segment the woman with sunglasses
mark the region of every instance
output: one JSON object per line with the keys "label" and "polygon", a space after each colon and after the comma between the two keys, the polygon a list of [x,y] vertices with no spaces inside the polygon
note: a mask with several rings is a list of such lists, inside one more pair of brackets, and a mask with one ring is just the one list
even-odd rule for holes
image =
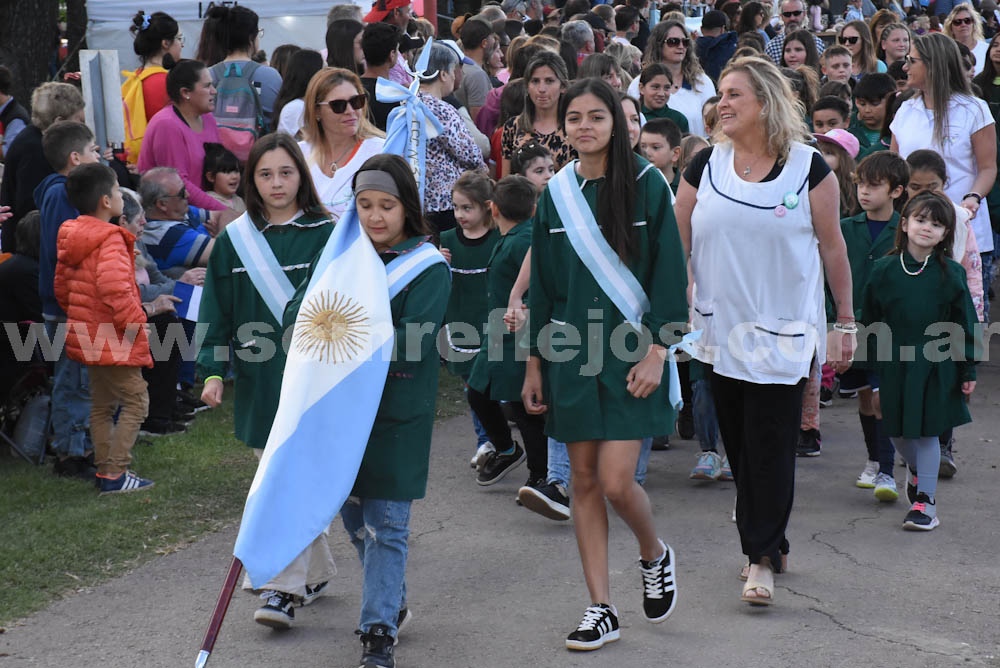
{"label": "woman with sunglasses", "polygon": [[358,169],[368,158],[381,152],[384,142],[384,134],[369,121],[366,107],[367,97],[359,77],[352,71],[341,68],[323,68],[310,79],[304,98],[304,125],[302,129],[304,139],[299,145],[308,162],[310,173],[320,199],[335,221],[344,213],[353,196],[351,182]]}
{"label": "woman with sunglasses", "polygon": [[944,21],[944,34],[970,49],[975,57],[975,74],[979,74],[983,69],[987,58],[988,48],[988,43],[984,38],[983,22],[980,14],[968,3],[964,2],[955,6]]}
{"label": "woman with sunglasses", "polygon": [[838,43],[846,48],[852,54],[852,77],[856,80],[869,73],[884,73],[887,69],[886,64],[876,58],[871,31],[865,21],[851,21],[843,27],[838,38]]}
{"label": "woman with sunglasses", "polygon": [[[671,72],[673,83],[669,104],[670,108],[684,114],[688,121],[690,134],[703,137],[705,131],[702,110],[705,102],[717,93],[713,82],[703,70],[694,52],[694,46],[687,29],[681,21],[669,20],[658,23],[652,30],[643,60],[643,66],[654,63],[663,63]],[[628,88],[628,95],[639,98],[637,77]]]}
{"label": "woman with sunglasses", "polygon": [[[994,185],[997,175],[997,150],[996,125],[987,102],[974,96],[964,70],[956,43],[941,32],[916,37],[905,62],[909,88],[916,91],[916,95],[901,104],[890,126],[892,136],[890,148],[905,158],[917,149],[933,149],[945,159],[948,177],[944,193],[952,200],[973,213],[970,220],[982,258],[983,284],[989,286],[994,254],[994,241],[985,198]],[[989,299],[984,295],[984,316],[989,321]]]}

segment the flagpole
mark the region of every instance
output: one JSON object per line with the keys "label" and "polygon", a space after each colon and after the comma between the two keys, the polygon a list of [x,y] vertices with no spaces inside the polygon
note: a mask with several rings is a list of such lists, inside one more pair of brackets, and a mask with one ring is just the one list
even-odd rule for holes
{"label": "flagpole", "polygon": [[213,649],[221,626],[236,586],[237,581],[242,570],[242,562],[234,556],[221,590],[195,664],[195,668],[204,668]]}

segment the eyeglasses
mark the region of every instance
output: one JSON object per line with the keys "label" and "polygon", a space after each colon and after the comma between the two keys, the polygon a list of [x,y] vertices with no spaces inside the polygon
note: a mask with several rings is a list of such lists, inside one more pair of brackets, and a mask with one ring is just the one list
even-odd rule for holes
{"label": "eyeglasses", "polygon": [[787,18],[799,17],[799,16],[803,15],[804,11],[802,10],[793,10],[789,11],[782,11],[781,13],[782,17]]}
{"label": "eyeglasses", "polygon": [[343,114],[346,110],[348,105],[355,110],[359,110],[365,105],[367,98],[365,94],[359,94],[347,99],[330,100],[326,102],[317,104],[317,106],[328,106],[334,114]]}
{"label": "eyeglasses", "polygon": [[686,49],[689,47],[690,42],[691,41],[687,38],[670,37],[665,39],[663,43],[672,48],[682,47]]}
{"label": "eyeglasses", "polygon": [[165,195],[160,199],[170,199],[175,198],[187,200],[188,198],[188,194],[185,186],[183,186],[178,193],[171,195]]}
{"label": "eyeglasses", "polygon": [[919,58],[915,58],[909,55],[906,55],[903,60],[906,65],[911,65],[917,62],[924,62]]}
{"label": "eyeglasses", "polygon": [[838,41],[841,45],[846,44],[852,45],[857,44],[861,38],[858,36],[850,36],[850,37],[842,35],[838,37]]}
{"label": "eyeglasses", "polygon": [[971,17],[967,17],[965,18],[957,18],[952,20],[952,25],[959,25],[957,26],[966,25],[971,25],[974,23],[974,19]]}

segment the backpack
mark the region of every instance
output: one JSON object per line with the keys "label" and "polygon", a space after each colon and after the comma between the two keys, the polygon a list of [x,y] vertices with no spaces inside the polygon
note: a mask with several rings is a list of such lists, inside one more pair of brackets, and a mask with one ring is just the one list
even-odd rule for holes
{"label": "backpack", "polygon": [[263,114],[258,88],[252,80],[253,74],[260,65],[252,62],[221,62],[210,68],[211,75],[217,91],[214,116],[217,123],[221,143],[243,162],[247,160],[250,149],[257,138],[267,132],[267,124]]}
{"label": "backpack", "polygon": [[155,74],[168,72],[160,66],[151,66],[135,72],[127,71],[121,71],[126,79],[121,88],[126,137],[125,146],[130,164],[137,164],[143,138],[149,121],[146,117],[142,82],[147,78]]}

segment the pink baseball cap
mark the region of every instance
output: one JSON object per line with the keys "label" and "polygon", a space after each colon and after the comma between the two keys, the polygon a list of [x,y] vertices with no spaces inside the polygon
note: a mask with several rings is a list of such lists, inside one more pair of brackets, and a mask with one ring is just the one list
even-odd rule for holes
{"label": "pink baseball cap", "polygon": [[817,133],[813,135],[819,142],[833,143],[839,146],[847,152],[852,158],[856,158],[859,152],[860,148],[859,140],[852,134],[846,130],[840,128],[831,130],[824,134]]}

